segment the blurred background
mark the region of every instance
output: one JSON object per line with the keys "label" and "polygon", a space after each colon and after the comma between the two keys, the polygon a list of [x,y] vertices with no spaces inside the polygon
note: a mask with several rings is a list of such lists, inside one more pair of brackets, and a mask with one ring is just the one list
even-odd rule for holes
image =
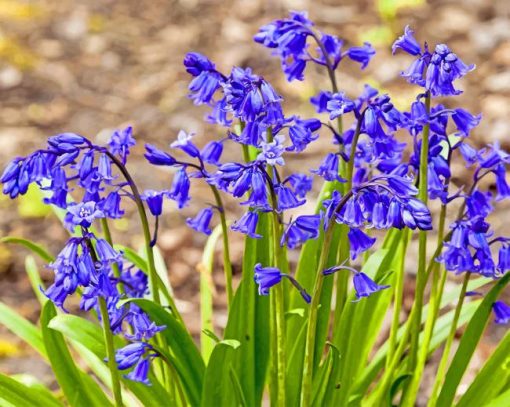
{"label": "blurred background", "polygon": [[[287,83],[280,70],[279,61],[270,57],[270,51],[251,41],[259,26],[287,14],[288,10],[308,10],[311,18],[321,30],[342,37],[350,47],[369,40],[378,50],[367,71],[360,72],[357,64],[349,61],[342,62],[338,76],[340,87],[353,96],[367,83],[391,94],[399,108],[407,108],[418,91],[399,77],[400,71],[408,66],[410,59],[405,53],[391,57],[391,44],[407,23],[415,29],[417,38],[430,44],[445,42],[467,63],[476,63],[477,69],[460,82],[464,95],[443,101],[447,105],[460,105],[474,113],[483,113],[483,121],[471,137],[477,146],[497,141],[510,148],[510,1],[505,0],[217,0],[80,0],[0,0],[0,162],[2,169],[15,155],[23,155],[42,146],[48,136],[65,131],[80,133],[98,142],[107,141],[112,129],[131,124],[139,142],[128,164],[141,188],[169,188],[171,178],[168,172],[154,170],[142,162],[143,142],[151,142],[165,149],[180,129],[197,132],[197,143],[224,136],[224,130],[204,124],[205,109],[195,107],[187,97],[188,76],[181,65],[187,51],[199,51],[210,57],[222,71],[228,73],[233,65],[249,66],[269,80],[284,97],[285,114],[299,113],[305,117],[314,115],[307,100],[321,88],[330,88],[324,71],[315,67],[308,67],[305,82]],[[198,333],[198,275],[195,267],[200,261],[204,238],[190,231],[182,221],[212,200],[194,186],[192,204],[179,214],[169,202],[159,241],[181,309],[193,333]],[[31,189],[27,196],[15,202],[0,196],[0,234],[28,237],[57,254],[66,238],[66,233],[49,209],[42,205],[37,191]],[[38,306],[24,273],[24,249],[0,245],[0,298],[32,320],[38,319]],[[44,377],[46,365],[35,362],[33,355],[0,327],[0,372],[40,371]],[[115,223],[114,233],[119,242],[138,247],[141,240],[137,220],[129,218]],[[293,167],[312,168],[330,148],[328,134],[292,163]],[[218,269],[216,306],[220,312],[216,322],[221,328],[225,323],[222,275]],[[243,240],[238,235],[232,235],[234,264],[238,274]],[[479,358],[484,359],[501,333],[494,330],[481,347]],[[500,208],[497,225],[500,232],[510,232],[507,220],[508,208]],[[470,178],[461,165],[454,181],[459,186]],[[51,281],[52,275],[39,264],[44,280]],[[411,246],[409,269],[413,271],[413,250]]]}

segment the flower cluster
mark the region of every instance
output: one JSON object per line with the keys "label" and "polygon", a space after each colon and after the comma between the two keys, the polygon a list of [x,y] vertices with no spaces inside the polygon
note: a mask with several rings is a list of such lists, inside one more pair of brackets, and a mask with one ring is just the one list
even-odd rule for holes
{"label": "flower cluster", "polygon": [[[280,57],[283,70],[288,80],[304,80],[304,73],[307,63],[311,62],[325,66],[332,70],[336,69],[343,58],[347,57],[361,64],[363,70],[376,52],[369,43],[343,50],[343,41],[336,36],[315,31],[313,22],[309,20],[306,12],[291,12],[288,18],[274,21],[261,27],[259,31],[253,38],[256,42],[274,50],[274,54]],[[309,38],[313,38],[316,48],[312,49],[308,41]]]}
{"label": "flower cluster", "polygon": [[414,31],[407,25],[404,33],[393,45],[393,54],[397,49],[401,49],[411,55],[418,57],[403,75],[410,83],[418,85],[431,92],[432,96],[444,96],[457,95],[462,92],[454,88],[454,81],[464,76],[476,67],[473,65],[467,65],[454,53],[444,44],[437,44],[433,52],[429,52],[427,44],[422,48],[414,37]]}
{"label": "flower cluster", "polygon": [[[26,157],[14,159],[6,168],[0,180],[3,184],[3,192],[13,198],[26,193],[30,184],[35,182],[45,193],[44,202],[66,210],[64,223],[72,235],[54,261],[49,264],[55,275],[54,283],[43,292],[53,303],[64,310],[66,299],[80,289],[81,295],[80,308],[85,311],[94,310],[101,319],[99,300],[103,298],[106,303],[111,331],[116,334],[126,331],[125,337],[133,342],[117,352],[118,369],[136,368],[126,377],[148,384],[148,361],[156,356],[147,342],[165,326],[156,326],[138,306],[128,303],[120,305],[119,301],[126,298],[140,298],[148,294],[147,276],[125,261],[121,252],[114,249],[111,243],[93,232],[92,226],[99,219],[119,219],[125,214],[121,207],[123,199],[135,199],[133,193],[126,190],[132,186],[129,179],[122,180],[115,169],[123,170],[131,147],[135,144],[131,126],[113,133],[107,147],[97,146],[84,137],[73,133],[64,133],[49,138],[47,148],[38,150]],[[151,212],[157,217],[162,211],[162,192],[147,191],[139,198],[145,200]]]}

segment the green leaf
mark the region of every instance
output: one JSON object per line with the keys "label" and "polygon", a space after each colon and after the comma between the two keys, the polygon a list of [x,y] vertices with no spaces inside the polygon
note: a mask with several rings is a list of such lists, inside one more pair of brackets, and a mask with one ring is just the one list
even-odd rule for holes
{"label": "green leaf", "polygon": [[45,249],[41,246],[29,240],[21,238],[13,237],[5,237],[0,239],[0,243],[8,243],[21,245],[27,248],[37,255],[47,263],[50,263],[54,261],[54,257]]}
{"label": "green leaf", "polygon": [[231,365],[238,379],[245,399],[248,406],[260,405],[265,382],[269,353],[269,298],[265,296],[259,296],[256,285],[253,279],[253,270],[255,265],[258,261],[264,265],[270,264],[272,249],[270,237],[270,219],[269,214],[260,213],[257,232],[263,236],[261,239],[246,238],[243,260],[243,268],[242,279],[230,307],[227,324],[224,335],[225,340],[235,340],[241,344],[237,349],[227,346],[216,345],[212,353],[207,366],[204,382],[204,390],[202,394],[202,405],[236,406],[237,400],[232,391],[232,380],[228,371],[225,367]]}
{"label": "green leaf", "polygon": [[201,328],[202,328],[200,340],[201,344],[201,350],[204,361],[207,363],[216,343],[207,332],[214,333],[213,316],[213,299],[214,283],[212,279],[212,275],[214,264],[214,253],[216,244],[222,233],[221,225],[218,225],[209,237],[205,246],[201,262],[197,268],[200,273],[200,299],[201,321]]}
{"label": "green leaf", "polygon": [[497,299],[500,293],[510,281],[510,274],[506,274],[501,278],[485,296],[466,328],[446,375],[442,388],[437,401],[439,405],[451,405],[455,397],[457,388],[462,378],[482,335],[487,324],[492,310],[492,305]]}
{"label": "green leaf", "polygon": [[240,384],[239,378],[238,378],[236,373],[232,366],[230,366],[229,369],[229,373],[232,384],[236,398],[236,404],[243,407],[247,406],[246,400],[244,396],[243,390]]}
{"label": "green leaf", "polygon": [[[354,387],[353,393],[359,394],[363,395],[367,393],[370,386],[376,378],[379,372],[384,366],[388,348],[388,342],[385,342],[379,349],[368,366],[364,369],[363,374],[359,379]],[[439,347],[447,338],[454,315],[454,310],[450,310],[447,314],[440,316],[435,324],[433,336],[429,346],[429,354]],[[476,300],[465,304],[461,312],[458,324],[459,327],[464,325],[472,316],[476,310],[480,300]],[[397,333],[397,342],[401,339],[407,324],[407,323],[400,327]],[[460,293],[460,286],[456,296]],[[426,306],[423,311],[426,312]]]}
{"label": "green leaf", "polygon": [[206,369],[202,399],[202,406],[218,405],[225,406],[236,406],[238,401],[235,393],[232,388],[232,379],[226,366],[231,366],[238,378],[247,406],[260,405],[265,382],[269,353],[269,298],[265,296],[259,296],[253,277],[254,266],[258,261],[264,265],[270,264],[271,257],[270,224],[268,214],[260,214],[257,232],[264,237],[260,239],[246,238],[243,262],[243,273],[241,282],[234,296],[229,312],[229,317],[224,335],[225,340],[236,340],[241,344],[237,349],[219,344],[215,346]]}
{"label": "green leaf", "polygon": [[312,401],[313,399],[312,405],[319,407],[325,405],[325,397],[330,385],[330,379],[336,376],[336,372],[340,361],[340,354],[337,348],[329,342],[329,350],[326,359],[319,368],[318,372],[314,378],[313,384]]}
{"label": "green leaf", "polygon": [[459,401],[457,407],[481,406],[486,404],[497,396],[504,389],[510,379],[510,332],[508,332],[481,370],[477,374],[474,380],[466,392]]}
{"label": "green leaf", "polygon": [[[111,377],[107,366],[104,361],[106,354],[106,350],[101,327],[83,318],[68,314],[60,314],[53,318],[49,323],[49,327],[60,332],[72,341],[73,345],[103,381],[106,384],[111,388]],[[169,395],[152,373],[148,376],[153,386],[149,386],[126,379],[121,374],[121,381],[143,404],[150,400],[158,405],[163,405],[167,402]],[[120,337],[114,336],[114,345],[116,349],[122,347],[125,343]],[[90,358],[87,352],[92,353],[97,359]]]}
{"label": "green leaf", "polygon": [[17,407],[33,407],[31,406],[57,407],[62,405],[49,391],[35,386],[31,387],[21,383],[20,382],[1,373],[0,374],[0,404],[4,405],[1,401]]}
{"label": "green leaf", "polygon": [[48,301],[43,307],[42,313],[40,319],[43,339],[50,363],[58,382],[64,393],[69,404],[74,407],[105,406],[111,406],[111,403],[97,383],[89,376],[77,368],[61,333],[49,328],[49,323],[56,315],[56,311],[54,305]]}
{"label": "green leaf", "polygon": [[168,356],[171,358],[188,397],[189,403],[194,406],[200,404],[200,398],[202,390],[205,367],[199,351],[190,335],[182,324],[171,314],[162,307],[149,300],[143,299],[133,299],[132,301],[146,312],[157,325],[163,325],[167,327],[159,334],[164,336],[170,352]]}
{"label": "green leaf", "polygon": [[[333,342],[341,352],[342,357],[340,362],[339,375],[335,380],[341,384],[339,391],[334,392],[334,405],[346,405],[350,398],[353,386],[357,379],[363,372],[367,360],[376,340],[391,300],[393,286],[358,302],[355,302],[355,291],[352,291],[344,307],[339,325],[335,330]],[[372,254],[363,267],[362,271],[379,283],[387,283],[391,286],[394,275],[391,274],[394,270],[402,248],[401,231],[393,234],[391,241],[387,242],[387,248],[381,248]],[[327,398],[332,397],[328,393]]]}
{"label": "green leaf", "polygon": [[46,351],[41,332],[36,326],[18,314],[12,309],[0,301],[0,324],[4,325],[8,329],[21,339],[27,343],[46,359],[47,358]]}
{"label": "green leaf", "polygon": [[28,255],[25,260],[25,268],[31,284],[35,295],[42,306],[48,299],[41,291],[41,289],[45,289],[44,284],[41,279],[35,260],[32,255]]}
{"label": "green leaf", "polygon": [[484,406],[487,407],[508,407],[510,404],[510,389],[509,389],[505,391],[505,392],[501,394],[496,398]]}
{"label": "green leaf", "polygon": [[51,213],[51,208],[43,202],[44,195],[36,184],[31,184],[25,194],[18,197],[18,211],[19,215],[23,218],[41,218],[46,216]]}
{"label": "green leaf", "polygon": [[407,381],[412,377],[412,373],[404,373],[396,378],[392,384],[389,391],[388,396],[387,402],[389,406],[393,406],[393,400],[398,391],[400,390],[405,383]]}
{"label": "green leaf", "polygon": [[219,344],[225,345],[230,347],[235,350],[241,346],[241,344],[238,340],[230,339],[227,339],[220,341]]}

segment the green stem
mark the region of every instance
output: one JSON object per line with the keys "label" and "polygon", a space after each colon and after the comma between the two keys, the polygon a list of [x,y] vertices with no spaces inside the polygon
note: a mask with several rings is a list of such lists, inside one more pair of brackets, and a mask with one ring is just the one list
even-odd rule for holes
{"label": "green stem", "polygon": [[[446,279],[446,272],[440,279],[440,265],[432,258],[433,263],[432,270],[432,287],[429,302],[429,309],[424,329],[423,338],[419,352],[416,368],[414,372],[412,380],[402,404],[411,406],[415,403],[425,365],[429,351],[429,347],[439,310],[443,290]],[[446,205],[443,204],[441,208],[438,230],[438,237],[437,248],[441,245],[443,238],[446,216]]]}
{"label": "green stem", "polygon": [[400,315],[402,307],[404,292],[405,262],[405,258],[410,236],[410,229],[404,229],[402,237],[402,250],[399,254],[399,261],[397,273],[395,280],[393,317],[388,343],[388,351],[386,361],[386,368],[388,368],[395,352],[397,344],[397,335],[400,323]]}
{"label": "green stem", "polygon": [[442,384],[445,375],[451,348],[457,329],[457,327],[462,308],[466,294],[471,272],[466,272],[464,278],[459,299],[455,311],[449,334],[447,338],[440,363],[436,373],[436,377],[428,405],[430,407],[435,407],[437,403],[437,398],[440,387]]}
{"label": "green stem", "polygon": [[108,312],[106,302],[104,298],[100,296],[98,299],[99,301],[100,310],[103,328],[103,333],[107,355],[109,368],[111,376],[113,393],[116,407],[122,407],[123,405],[119,374],[115,359],[115,353],[113,341],[113,336],[111,330]]}
{"label": "green stem", "polygon": [[[106,150],[104,152],[119,169],[128,183],[132,192],[140,219],[143,233],[149,271],[149,287],[154,300],[158,305],[162,305],[161,303],[159,281],[155,263],[153,248],[151,244],[152,239],[147,214],[137,186],[124,164],[115,156]],[[169,305],[174,315],[180,322],[185,324],[178,310],[173,299],[170,295],[168,298]]]}
{"label": "green stem", "polygon": [[[414,371],[416,367],[421,323],[421,316],[424,298],[424,293],[427,282],[427,275],[426,271],[427,265],[427,252],[426,248],[427,242],[427,231],[419,230],[419,247],[418,268],[416,282],[415,306],[416,310],[413,320],[411,320],[411,338],[409,359],[408,362],[409,370]],[[419,189],[418,198],[425,204],[427,204],[428,198],[428,160],[429,140],[430,124],[428,123],[423,126],[420,156],[419,177]],[[427,93],[425,102],[427,117],[430,112],[430,101],[431,103],[430,93]]]}
{"label": "green stem", "polygon": [[[274,324],[276,340],[275,343],[276,358],[277,392],[277,405],[281,407],[286,407],[286,366],[285,315],[285,310],[283,284],[281,283],[273,287],[274,297]],[[280,221],[277,211],[278,206],[277,201],[277,197],[273,185],[269,182],[269,186],[271,197],[273,220],[272,235],[273,245],[273,264],[280,270],[285,270],[287,265],[283,264],[280,244],[281,228]],[[271,131],[268,131],[268,141],[272,141],[272,136]]]}
{"label": "green stem", "polygon": [[[101,218],[101,224],[104,236],[106,241],[113,247],[113,241],[108,223],[107,219],[105,218]],[[113,273],[116,278],[119,279],[121,275],[120,270],[118,265],[115,261],[112,265],[112,267]],[[119,281],[117,285],[118,290],[122,294],[125,292],[124,285]]]}
{"label": "green stem", "polygon": [[323,271],[326,266],[334,230],[335,219],[335,215],[353,195],[352,190],[347,192],[338,204],[332,215],[325,233],[315,279],[314,287],[312,295],[312,301],[310,305],[309,315],[306,336],[306,341],[302,380],[301,397],[301,407],[307,407],[311,405],[311,397],[315,342],[316,330],[318,313],[324,279]]}
{"label": "green stem", "polygon": [[224,274],[225,274],[226,286],[228,305],[230,308],[233,298],[232,270],[232,268],[230,257],[230,253],[228,235],[228,230],[227,223],[225,215],[225,209],[222,201],[221,196],[217,188],[211,185],[211,188],[215,198],[216,204],[219,210],[221,226],[222,230],[223,252]]}

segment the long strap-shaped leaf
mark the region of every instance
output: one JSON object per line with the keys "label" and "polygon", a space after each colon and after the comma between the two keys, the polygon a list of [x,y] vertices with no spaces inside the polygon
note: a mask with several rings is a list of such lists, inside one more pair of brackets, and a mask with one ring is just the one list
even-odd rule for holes
{"label": "long strap-shaped leaf", "polygon": [[97,383],[89,376],[78,369],[74,362],[67,346],[61,333],[49,328],[49,324],[52,318],[56,317],[56,311],[54,305],[48,301],[43,308],[40,319],[43,339],[47,354],[53,370],[58,382],[64,393],[69,404],[74,407],[107,406],[111,406],[111,403]]}
{"label": "long strap-shaped leaf", "polygon": [[489,359],[484,365],[480,372],[478,372],[475,379],[466,392],[459,401],[457,407],[481,406],[486,404],[497,396],[502,389],[508,384],[510,377],[510,332],[508,332]]}
{"label": "long strap-shaped leaf", "polygon": [[30,407],[34,406],[57,407],[61,407],[62,405],[49,391],[45,391],[42,389],[30,387],[23,384],[7,376],[0,373],[0,405],[5,405],[4,403],[18,407]]}
{"label": "long strap-shaped leaf", "polygon": [[510,282],[510,274],[505,274],[486,295],[468,325],[460,341],[459,346],[446,375],[445,380],[438,398],[437,405],[442,406],[450,406],[454,400],[457,388],[466,370],[490,317],[492,306],[505,286]]}
{"label": "long strap-shaped leaf", "polygon": [[[89,321],[77,316],[65,314],[55,316],[50,322],[49,327],[60,332],[66,337],[74,341],[73,345],[77,346],[75,343],[81,344],[91,352],[106,366],[103,361],[106,356],[106,351],[101,328],[97,325]],[[150,387],[143,384],[126,379],[123,377],[121,378],[125,386],[143,403],[150,399],[157,404],[165,404],[168,400],[168,394],[159,382],[155,378],[151,373],[149,378],[152,384]],[[120,348],[125,343],[119,338],[114,336],[114,344],[116,348]]]}
{"label": "long strap-shaped leaf", "polygon": [[46,359],[47,357],[41,332],[37,327],[17,313],[12,309],[0,301],[0,324],[4,326],[11,331],[18,337],[27,343]]}
{"label": "long strap-shaped leaf", "polygon": [[[268,266],[271,256],[271,247],[269,239],[269,223],[267,214],[260,213],[257,232],[264,237],[260,239],[246,239],[243,261],[243,276],[229,310],[229,317],[224,335],[225,340],[237,340],[241,345],[237,348],[225,345],[224,341],[217,344],[212,353],[207,366],[202,397],[202,406],[238,406],[239,390],[242,390],[243,398],[248,406],[260,405],[262,396],[268,361],[269,339],[269,327],[268,322],[269,304],[268,297],[258,295],[256,285],[253,278],[253,271],[256,261]],[[240,388],[233,389],[232,377],[227,366],[231,366],[239,382]]]}
{"label": "long strap-shaped leaf", "polygon": [[36,254],[46,262],[49,263],[53,261],[54,257],[45,249],[41,246],[29,240],[21,238],[7,236],[0,239],[0,243],[8,243],[21,245],[27,248]]}

